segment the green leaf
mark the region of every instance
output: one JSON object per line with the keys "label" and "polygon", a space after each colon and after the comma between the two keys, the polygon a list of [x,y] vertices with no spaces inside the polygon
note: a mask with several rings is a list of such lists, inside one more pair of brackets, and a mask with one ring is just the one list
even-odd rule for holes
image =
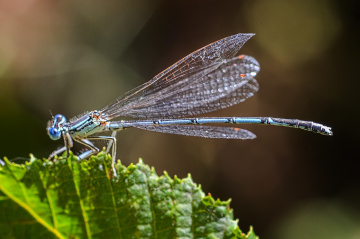
{"label": "green leaf", "polygon": [[109,176],[111,158],[102,151],[96,157],[92,157],[88,160],[77,161],[73,154],[68,158],[58,158],[54,161],[36,159],[32,155],[30,161],[24,165],[13,164],[5,158],[5,165],[0,167],[0,231],[2,238],[175,238],[257,238],[252,229],[245,235],[238,227],[237,220],[233,220],[232,210],[229,208],[230,200],[223,202],[219,200],[214,200],[211,195],[205,196],[200,186],[193,183],[190,175],[186,178],[180,179],[175,176],[173,180],[165,171],[163,176],[158,177],[154,168],[150,168],[140,160],[138,164],[125,167],[119,162],[116,166],[118,177]]}

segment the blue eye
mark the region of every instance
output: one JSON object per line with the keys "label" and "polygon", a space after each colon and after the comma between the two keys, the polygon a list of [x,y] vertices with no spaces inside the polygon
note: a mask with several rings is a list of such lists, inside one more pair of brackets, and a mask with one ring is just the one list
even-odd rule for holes
{"label": "blue eye", "polygon": [[58,140],[61,136],[61,131],[60,131],[57,129],[53,127],[50,127],[48,130],[49,137],[53,140]]}
{"label": "blue eye", "polygon": [[57,114],[56,116],[55,114],[54,120],[54,124],[58,124],[56,125],[62,124],[66,122],[66,120],[65,116],[61,115],[62,114]]}
{"label": "blue eye", "polygon": [[49,123],[47,128],[49,137],[53,140],[57,140],[61,137],[61,133],[63,129],[64,124],[66,124],[66,119],[63,115],[59,114],[57,114]]}

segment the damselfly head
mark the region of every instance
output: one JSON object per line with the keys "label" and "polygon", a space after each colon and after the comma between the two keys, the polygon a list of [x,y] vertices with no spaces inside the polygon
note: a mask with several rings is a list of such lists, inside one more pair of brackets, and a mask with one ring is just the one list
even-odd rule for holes
{"label": "damselfly head", "polygon": [[48,122],[48,126],[47,129],[49,137],[53,140],[57,140],[61,137],[61,133],[63,125],[66,123],[66,119],[63,115],[59,114],[58,114]]}

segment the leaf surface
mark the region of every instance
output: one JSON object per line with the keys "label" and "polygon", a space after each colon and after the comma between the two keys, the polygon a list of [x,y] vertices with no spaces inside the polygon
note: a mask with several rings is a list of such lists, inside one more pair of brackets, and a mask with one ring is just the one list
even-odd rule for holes
{"label": "leaf surface", "polygon": [[229,207],[230,200],[224,202],[205,195],[199,186],[193,183],[190,175],[185,179],[170,178],[166,172],[161,176],[157,175],[154,168],[150,168],[140,160],[138,164],[126,167],[118,163],[116,167],[118,177],[111,177],[109,173],[111,158],[102,151],[96,157],[92,157],[88,160],[79,161],[72,155],[68,158],[61,157],[54,161],[40,160],[33,157],[24,166],[9,162],[5,157],[5,165],[0,167],[0,233],[5,238],[138,238],[257,238],[252,229],[246,234],[242,233],[233,217],[232,211]]}

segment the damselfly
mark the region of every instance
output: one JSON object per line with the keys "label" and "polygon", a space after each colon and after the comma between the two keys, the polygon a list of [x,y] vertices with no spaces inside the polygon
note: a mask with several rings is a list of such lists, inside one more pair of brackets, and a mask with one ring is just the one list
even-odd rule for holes
{"label": "damselfly", "polygon": [[[108,153],[112,144],[112,169],[116,175],[114,167],[116,155],[116,132],[131,127],[152,131],[165,133],[212,138],[239,139],[252,139],[256,137],[253,133],[242,128],[230,127],[222,127],[203,124],[217,124],[221,123],[236,124],[265,124],[298,128],[326,135],[332,135],[331,128],[314,122],[298,120],[267,117],[210,117],[192,118],[193,116],[225,108],[239,103],[254,95],[259,88],[258,83],[254,78],[260,70],[259,64],[253,57],[245,55],[234,57],[239,50],[254,34],[237,34],[225,38],[208,45],[190,54],[166,69],[149,81],[126,93],[111,104],[100,110],[95,110],[84,114],[69,121],[62,115],[58,114],[49,121],[47,129],[50,139],[57,140],[63,137],[65,146],[53,152],[50,158],[65,151],[69,152],[74,140],[89,149],[77,157],[82,160],[99,151],[92,141],[101,140],[109,140]],[[121,116],[125,116],[135,118],[135,120],[110,121]],[[105,131],[113,131],[112,136],[92,136]]]}

